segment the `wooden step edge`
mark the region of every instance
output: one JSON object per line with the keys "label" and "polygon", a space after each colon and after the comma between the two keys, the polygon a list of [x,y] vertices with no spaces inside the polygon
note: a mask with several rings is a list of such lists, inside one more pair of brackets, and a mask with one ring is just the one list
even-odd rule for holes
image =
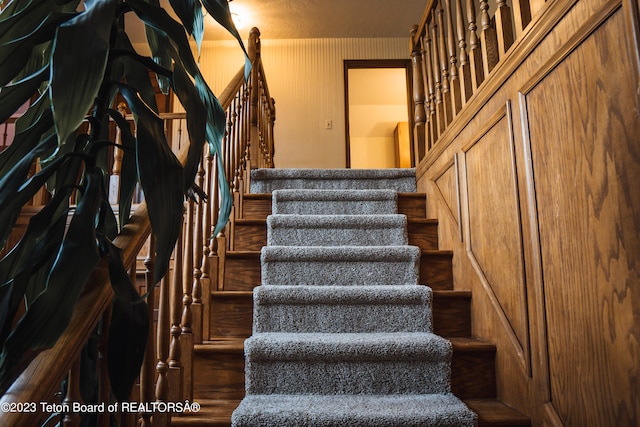
{"label": "wooden step edge", "polygon": [[241,226],[250,226],[254,225],[261,226],[265,226],[266,228],[266,218],[238,218],[234,220],[236,226],[240,225]]}
{"label": "wooden step edge", "polygon": [[270,193],[245,193],[242,195],[243,199],[258,200],[267,200],[272,198],[272,194]]}
{"label": "wooden step edge", "polygon": [[438,225],[439,221],[437,218],[418,218],[408,217],[407,219],[408,225],[417,224],[425,224]]}
{"label": "wooden step edge", "polygon": [[424,256],[445,256],[443,257],[453,256],[453,252],[452,250],[432,249],[422,249],[420,253]]}
{"label": "wooden step edge", "polygon": [[244,352],[244,345],[245,337],[237,338],[239,337],[223,337],[205,341],[201,344],[194,344],[194,353],[199,354],[219,353],[238,352]]}
{"label": "wooden step edge", "polygon": [[432,290],[432,294],[434,298],[442,299],[455,298],[466,298],[468,299],[472,298],[472,291],[468,290],[455,290]]}
{"label": "wooden step edge", "polygon": [[478,414],[478,427],[531,427],[531,422],[530,418],[503,402],[497,399],[463,399],[463,401],[470,409]]}
{"label": "wooden step edge", "polygon": [[480,340],[472,337],[452,337],[447,339],[452,343],[454,353],[455,352],[474,352],[478,351],[495,352],[496,348],[495,344],[485,341]]}
{"label": "wooden step edge", "polygon": [[412,199],[425,199],[426,201],[426,193],[416,192],[398,192],[397,194],[399,198]]}
{"label": "wooden step edge", "polygon": [[225,254],[227,258],[259,258],[261,253],[261,251],[227,251]]}
{"label": "wooden step edge", "polygon": [[253,291],[240,291],[218,290],[214,290],[210,293],[213,299],[226,299],[249,298],[253,298]]}

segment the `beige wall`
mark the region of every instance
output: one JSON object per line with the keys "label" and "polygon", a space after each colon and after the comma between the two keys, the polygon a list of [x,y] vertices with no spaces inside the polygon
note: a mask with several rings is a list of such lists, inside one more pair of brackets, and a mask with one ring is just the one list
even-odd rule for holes
{"label": "beige wall", "polygon": [[[343,59],[405,59],[409,57],[408,38],[378,39],[328,39],[262,40],[262,58],[271,93],[276,102],[276,114],[275,137],[276,150],[275,161],[276,167],[300,167],[323,168],[346,167]],[[218,93],[244,63],[235,42],[205,42],[201,56],[201,67],[212,89]],[[325,129],[325,120],[332,120],[332,129]]]}

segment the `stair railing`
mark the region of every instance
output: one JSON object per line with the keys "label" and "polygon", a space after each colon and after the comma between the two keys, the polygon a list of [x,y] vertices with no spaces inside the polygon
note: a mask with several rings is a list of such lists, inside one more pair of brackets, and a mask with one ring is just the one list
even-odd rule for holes
{"label": "stair railing", "polygon": [[521,40],[536,19],[532,19],[545,5],[544,0],[497,0],[492,4],[487,0],[429,0],[420,24],[411,29],[411,53],[413,73],[414,139],[414,150],[418,159],[422,160],[429,151],[437,146],[441,136],[465,107],[481,91],[491,74],[502,64],[507,61],[514,45]]}
{"label": "stair railing", "polygon": [[[122,249],[124,263],[141,292],[148,292],[151,326],[146,353],[139,379],[130,401],[145,404],[137,410],[135,406],[115,406],[109,395],[106,354],[109,311],[113,295],[105,261],[95,270],[77,304],[68,327],[52,349],[42,352],[29,366],[0,399],[0,426],[12,427],[51,425],[79,426],[83,413],[94,412],[96,426],[108,426],[114,417],[122,426],[168,426],[172,415],[192,409],[184,404],[193,400],[193,347],[208,337],[208,305],[202,295],[209,295],[217,277],[219,244],[225,240],[223,231],[216,239],[211,235],[218,218],[220,206],[218,159],[205,147],[195,183],[210,196],[197,203],[191,199],[186,202],[183,229],[175,248],[170,270],[160,283],[153,284],[154,243],[146,205],[143,200],[133,212],[130,220],[113,242]],[[275,118],[274,102],[270,97],[260,57],[259,30],[253,28],[247,49],[253,64],[251,78],[245,81],[242,68],[218,98],[227,115],[227,129],[221,149],[225,177],[234,193],[242,192],[247,185],[251,164],[273,165],[273,126]],[[87,411],[68,410],[83,404],[80,389],[80,355],[89,339],[94,339],[97,334],[99,393],[97,407],[84,407]],[[169,138],[182,163],[186,160],[188,147],[184,113],[162,114]],[[118,153],[115,153],[113,179],[118,179]],[[66,394],[61,391],[64,381]]]}

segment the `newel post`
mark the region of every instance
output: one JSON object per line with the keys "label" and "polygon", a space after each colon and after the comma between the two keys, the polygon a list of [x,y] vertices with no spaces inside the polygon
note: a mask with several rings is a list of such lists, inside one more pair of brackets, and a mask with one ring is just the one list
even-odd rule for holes
{"label": "newel post", "polygon": [[[248,43],[248,55],[253,65],[249,80],[249,117],[250,129],[247,151],[249,155],[248,157],[258,163],[260,158],[259,135],[259,121],[258,117],[259,113],[259,91],[260,87],[259,82],[259,71],[258,67],[260,62],[261,51],[260,32],[258,28],[254,27],[250,31]],[[249,163],[249,167],[253,166]]]}
{"label": "newel post", "polygon": [[414,118],[414,149],[416,166],[425,154],[425,127],[426,121],[424,84],[422,70],[422,56],[420,48],[420,43],[416,44],[414,38],[417,32],[418,27],[414,26],[411,30],[412,50],[411,54],[412,62],[413,90]]}

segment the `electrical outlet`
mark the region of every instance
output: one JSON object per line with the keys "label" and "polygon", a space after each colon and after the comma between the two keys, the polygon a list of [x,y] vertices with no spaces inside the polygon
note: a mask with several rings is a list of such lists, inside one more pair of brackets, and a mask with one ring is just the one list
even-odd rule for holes
{"label": "electrical outlet", "polygon": [[332,121],[330,120],[325,120],[325,129],[332,129]]}

